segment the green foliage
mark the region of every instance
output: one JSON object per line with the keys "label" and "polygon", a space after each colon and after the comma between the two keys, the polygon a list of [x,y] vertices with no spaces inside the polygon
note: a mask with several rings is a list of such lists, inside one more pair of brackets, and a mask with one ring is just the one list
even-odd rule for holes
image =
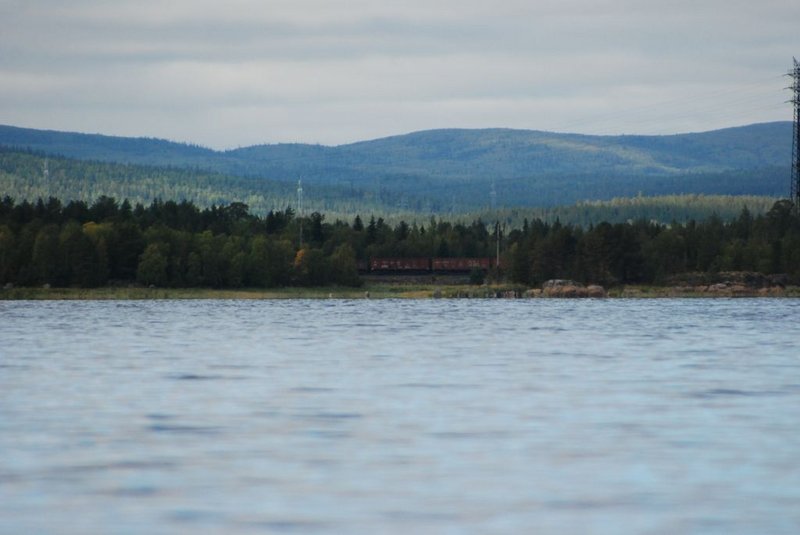
{"label": "green foliage", "polygon": [[297,252],[294,263],[294,270],[297,284],[304,286],[321,286],[327,284],[330,278],[330,271],[328,261],[320,249],[312,248],[302,248]]}
{"label": "green foliage", "polygon": [[356,256],[352,246],[348,242],[338,246],[330,256],[330,269],[332,282],[345,286],[359,286],[360,282],[357,270]]}
{"label": "green foliage", "polygon": [[470,284],[478,286],[484,284],[486,278],[486,274],[484,270],[477,268],[473,268],[470,272],[469,276],[469,280]]}
{"label": "green foliage", "polygon": [[14,280],[14,275],[17,265],[17,255],[16,238],[14,233],[8,225],[0,225],[0,282],[8,282]]}
{"label": "green foliage", "polygon": [[167,247],[165,244],[151,243],[146,248],[139,261],[137,269],[137,280],[144,285],[150,285],[158,287],[162,287],[167,285],[168,281],[167,269],[168,265],[168,255],[164,252]]}
{"label": "green foliage", "polygon": [[32,253],[31,268],[33,280],[39,283],[44,283],[54,285],[60,285],[66,275],[61,272],[63,268],[60,256],[59,229],[57,225],[49,224],[40,229],[36,236]]}
{"label": "green foliage", "polygon": [[613,223],[621,223],[639,220],[651,221],[666,224],[705,220],[715,215],[725,221],[735,220],[745,208],[751,216],[762,215],[771,209],[778,198],[747,195],[738,196],[726,195],[668,195],[653,197],[640,196],[624,198],[616,198],[605,201],[585,201],[572,205],[541,208],[508,208],[495,211],[482,211],[466,213],[460,217],[487,220],[498,220],[514,228],[521,228],[526,220],[531,221],[538,219],[545,222],[552,223],[559,221],[564,224],[586,227],[604,222]]}
{"label": "green foliage", "polygon": [[[584,226],[526,218],[517,229],[501,223],[487,225],[478,218],[468,224],[432,218],[423,224],[400,221],[394,227],[381,218],[370,217],[368,225],[326,220],[321,212],[298,218],[291,209],[269,212],[265,218],[250,213],[248,205],[236,203],[201,209],[191,203],[155,200],[148,206],[102,198],[91,204],[73,200],[65,204],[56,199],[16,202],[7,197],[0,200],[0,283],[28,286],[42,285],[92,287],[106,284],[169,287],[200,286],[218,288],[339,285],[358,286],[357,264],[372,257],[493,257],[499,238],[502,251],[502,269],[491,276],[497,279],[502,272],[514,282],[534,286],[550,278],[564,278],[610,285],[621,283],[659,283],[683,272],[748,271],[788,274],[792,280],[800,281],[800,219],[790,201],[778,201],[763,214],[743,207],[738,216],[727,221],[714,215],[704,220],[665,224],[645,219],[623,222],[604,222]],[[484,273],[471,273],[472,282],[478,284]],[[301,244],[299,230],[301,225],[306,230]]]}
{"label": "green foliage", "polygon": [[58,244],[61,254],[60,263],[64,271],[63,278],[74,285],[82,287],[95,287],[105,284],[107,275],[107,265],[102,264],[105,260],[100,253],[95,245],[80,224],[74,221],[69,221],[62,229],[58,238]]}
{"label": "green foliage", "polygon": [[737,219],[727,223],[717,216],[704,221],[665,225],[645,220],[613,224],[605,222],[585,228],[544,223],[538,220],[511,235],[507,258],[512,281],[537,284],[552,278],[564,278],[607,285],[622,283],[662,283],[672,276],[688,272],[747,271],[766,273],[787,273],[793,281],[800,281],[800,219],[789,202],[779,200],[766,215],[755,216],[744,208]]}

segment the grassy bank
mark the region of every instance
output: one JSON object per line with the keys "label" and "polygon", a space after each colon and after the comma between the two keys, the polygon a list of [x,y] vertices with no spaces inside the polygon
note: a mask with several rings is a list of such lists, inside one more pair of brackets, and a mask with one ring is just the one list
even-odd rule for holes
{"label": "grassy bank", "polygon": [[235,289],[183,288],[142,288],[138,287],[126,288],[105,287],[92,289],[74,288],[17,288],[0,290],[0,299],[13,300],[130,300],[153,299],[276,299],[327,298],[332,295],[338,298],[364,298],[366,289],[334,288],[287,288],[265,289]]}
{"label": "grassy bank", "polygon": [[629,285],[613,288],[608,291],[608,297],[613,298],[715,298],[750,297],[800,298],[800,287],[794,286],[783,288],[766,288],[762,289],[752,288],[741,289],[733,288],[725,290],[709,291],[680,287],[633,285]]}
{"label": "grassy bank", "polygon": [[[0,300],[141,300],[164,299],[319,299],[334,298],[338,299],[393,298],[418,299],[435,298],[474,298],[523,297],[533,295],[526,288],[515,285],[472,286],[466,285],[402,284],[387,284],[371,283],[359,288],[330,287],[316,288],[305,288],[243,289],[231,290],[200,288],[146,288],[136,287],[128,288],[108,287],[87,289],[77,288],[12,288],[0,289]],[[629,285],[609,289],[606,295],[611,298],[659,298],[682,297],[688,298],[741,297],[800,297],[800,287],[789,287],[785,289],[760,290],[756,289],[710,292],[684,288],[635,285]]]}
{"label": "grassy bank", "polygon": [[151,288],[135,287],[125,288],[109,287],[85,289],[81,288],[32,288],[24,287],[5,289],[0,289],[0,299],[5,300],[126,300],[149,299],[324,299],[328,298],[347,299],[381,298],[494,297],[498,293],[504,293],[520,289],[511,285],[503,286],[481,287],[461,285],[405,284],[388,284],[372,283],[359,288],[335,287],[308,288],[297,287],[262,289],[258,288],[232,289],[188,288]]}

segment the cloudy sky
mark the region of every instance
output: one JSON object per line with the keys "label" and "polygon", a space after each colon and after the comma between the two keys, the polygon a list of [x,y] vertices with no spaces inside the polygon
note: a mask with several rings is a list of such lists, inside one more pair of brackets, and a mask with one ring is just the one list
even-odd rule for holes
{"label": "cloudy sky", "polygon": [[800,56],[800,2],[793,0],[406,0],[399,2],[364,0],[0,0],[0,124],[117,135],[158,137],[222,148],[279,142],[338,144],[432,128],[505,127],[599,134],[639,133],[668,134],[792,118],[786,76],[794,55]]}

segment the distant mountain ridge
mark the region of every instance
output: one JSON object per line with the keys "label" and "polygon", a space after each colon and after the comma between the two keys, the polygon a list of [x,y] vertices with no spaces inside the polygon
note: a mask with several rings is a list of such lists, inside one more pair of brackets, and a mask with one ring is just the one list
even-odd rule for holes
{"label": "distant mountain ridge", "polygon": [[381,195],[385,191],[402,201],[404,194],[418,203],[428,197],[430,210],[441,210],[452,202],[473,207],[486,203],[490,184],[495,181],[500,204],[546,205],[570,203],[581,199],[602,199],[625,195],[691,193],[781,195],[788,181],[792,128],[791,122],[772,122],[698,133],[657,136],[597,136],[508,129],[452,129],[430,130],[336,146],[297,144],[260,145],[224,151],[158,139],[117,137],[0,126],[0,145],[85,160],[204,170],[230,175],[292,182],[301,177],[305,184],[346,186]]}

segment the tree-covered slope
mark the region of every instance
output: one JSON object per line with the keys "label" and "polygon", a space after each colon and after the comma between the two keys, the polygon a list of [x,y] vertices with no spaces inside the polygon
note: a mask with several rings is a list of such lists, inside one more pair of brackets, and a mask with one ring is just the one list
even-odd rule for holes
{"label": "tree-covered slope", "polygon": [[[203,207],[240,202],[247,204],[253,213],[263,215],[270,211],[297,205],[296,183],[292,183],[223,174],[194,168],[162,167],[80,160],[4,148],[0,147],[0,197],[7,195],[15,199],[32,201],[54,197],[67,201],[80,200],[90,203],[102,196],[126,199],[133,203],[149,204],[155,199],[187,200]],[[360,210],[391,211],[399,203],[387,194],[382,197],[353,188],[328,185],[316,185],[308,189],[311,194],[304,206],[309,211],[349,214]]]}
{"label": "tree-covered slope", "polygon": [[[539,175],[609,174],[622,175],[653,175],[750,169],[781,165],[788,161],[791,148],[791,123],[768,123],[702,133],[665,136],[592,136],[506,129],[462,130],[432,130],[336,147],[332,152],[319,154],[331,164],[375,171],[403,174],[415,174],[459,180],[485,178],[488,173],[497,178],[510,178]],[[275,146],[263,146],[234,151],[252,158],[259,157],[266,161],[274,159]]]}
{"label": "tree-covered slope", "polygon": [[791,144],[791,122],[775,122],[700,133],[663,136],[594,136],[505,129],[457,130],[432,130],[332,147],[301,144],[262,145],[221,152],[195,146],[154,139],[127,138],[24,129],[0,126],[0,146],[24,148],[81,159],[132,164],[166,166],[291,183],[301,177],[306,184],[341,186],[346,191],[355,191],[357,197],[375,199],[411,209],[443,212],[487,205],[490,183],[496,182],[498,204],[511,206],[550,206],[590,199],[608,199],[635,195],[704,194],[742,194],[780,196],[787,190]]}
{"label": "tree-covered slope", "polygon": [[[296,185],[187,169],[117,164],[52,157],[0,148],[0,197],[8,196],[18,202],[44,200],[53,197],[70,201],[82,201],[90,205],[103,196],[147,205],[158,199],[191,202],[202,208],[237,203],[245,203],[252,213],[262,216],[273,210],[296,207]],[[351,219],[357,215],[375,215],[393,223],[403,220],[425,224],[434,213],[447,220],[460,221],[469,219],[498,220],[512,228],[521,228],[524,219],[585,225],[643,219],[667,224],[673,221],[703,220],[714,214],[727,221],[735,218],[745,206],[754,214],[763,214],[775,203],[776,197],[740,195],[677,195],[618,197],[608,200],[577,201],[561,204],[541,203],[535,207],[509,204],[493,211],[486,206],[449,205],[433,210],[429,201],[411,197],[397,197],[386,191],[376,197],[371,191],[320,185],[306,186],[305,213],[324,212],[331,218]],[[45,162],[49,173],[44,174]]]}
{"label": "tree-covered slope", "polygon": [[30,149],[54,155],[63,155],[71,158],[126,163],[136,163],[156,165],[193,166],[202,165],[204,161],[210,164],[218,154],[213,150],[193,145],[152,138],[136,138],[31,129],[0,125],[0,145],[13,148]]}

